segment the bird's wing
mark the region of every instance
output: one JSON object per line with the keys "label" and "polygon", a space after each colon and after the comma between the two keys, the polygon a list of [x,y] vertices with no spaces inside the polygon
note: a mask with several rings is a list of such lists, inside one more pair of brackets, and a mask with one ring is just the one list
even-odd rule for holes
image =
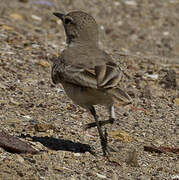
{"label": "bird's wing", "polygon": [[63,61],[58,59],[56,63],[55,62],[52,68],[52,79],[54,83],[60,83],[63,81],[67,82],[86,87],[95,88],[95,89],[99,88],[102,89],[112,88],[116,86],[119,82],[121,78],[121,72],[116,64],[112,62],[105,63],[102,65],[98,65],[93,68],[84,68],[84,66],[74,65],[75,64],[66,65]]}
{"label": "bird's wing", "polygon": [[52,80],[54,84],[66,82],[75,84],[76,85],[93,88],[97,89],[97,84],[96,75],[95,77],[94,71],[91,71],[87,69],[83,68],[78,65],[66,65],[65,60],[64,62],[62,58],[57,58],[59,59],[55,61],[52,67],[51,75],[52,79]]}
{"label": "bird's wing", "polygon": [[97,86],[97,82],[96,77],[93,70],[87,69],[85,69],[81,67],[72,65],[68,65],[67,67],[66,65],[66,69],[64,74],[65,78],[65,81],[69,81],[68,82],[76,84],[82,86],[86,87],[95,88],[96,90]]}
{"label": "bird's wing", "polygon": [[121,75],[122,75],[120,70],[118,66],[114,63],[112,62],[108,62],[103,65],[95,66],[95,71],[97,82],[99,88],[103,88],[107,89],[108,88],[112,88],[116,86],[117,86],[117,85],[121,79]]}

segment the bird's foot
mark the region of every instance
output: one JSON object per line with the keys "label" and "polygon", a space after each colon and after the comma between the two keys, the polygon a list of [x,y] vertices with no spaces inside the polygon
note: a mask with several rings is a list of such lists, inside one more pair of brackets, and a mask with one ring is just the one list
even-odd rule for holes
{"label": "bird's foot", "polygon": [[[101,121],[99,121],[99,125],[102,126],[104,126],[106,124],[113,124],[115,120],[114,118],[110,118],[109,120]],[[84,125],[84,130],[91,129],[89,128],[96,127],[97,126],[96,122],[92,122],[94,123],[91,123]]]}

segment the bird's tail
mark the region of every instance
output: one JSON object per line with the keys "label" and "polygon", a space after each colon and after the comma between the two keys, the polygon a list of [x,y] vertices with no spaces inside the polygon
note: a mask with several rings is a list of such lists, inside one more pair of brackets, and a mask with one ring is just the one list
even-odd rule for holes
{"label": "bird's tail", "polygon": [[109,89],[108,92],[108,93],[112,95],[114,99],[115,100],[121,104],[124,105],[131,104],[132,102],[132,98],[126,93],[128,92],[125,92],[119,88],[111,88],[113,89]]}

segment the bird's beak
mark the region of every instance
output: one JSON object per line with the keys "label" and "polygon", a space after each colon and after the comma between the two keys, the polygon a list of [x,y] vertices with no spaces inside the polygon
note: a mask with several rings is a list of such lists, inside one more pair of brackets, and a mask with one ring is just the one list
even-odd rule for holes
{"label": "bird's beak", "polygon": [[54,15],[60,19],[63,20],[63,17],[65,14],[54,12],[53,15]]}

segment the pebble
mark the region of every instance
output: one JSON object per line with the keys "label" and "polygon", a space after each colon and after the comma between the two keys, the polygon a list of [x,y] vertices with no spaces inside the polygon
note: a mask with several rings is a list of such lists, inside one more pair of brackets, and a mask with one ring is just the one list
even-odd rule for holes
{"label": "pebble", "polygon": [[144,74],[143,78],[145,79],[158,80],[158,76],[159,78],[158,74],[151,74],[145,73],[147,74]]}
{"label": "pebble", "polygon": [[74,153],[74,156],[78,157],[82,155],[79,153]]}
{"label": "pebble", "polygon": [[24,158],[21,156],[17,154],[16,157],[17,161],[21,163],[25,162],[24,161]]}
{"label": "pebble", "polygon": [[106,179],[107,177],[104,175],[97,173],[95,174],[100,178]]}
{"label": "pebble", "polygon": [[175,104],[178,105],[179,105],[179,98],[175,98],[174,101]]}
{"label": "pebble", "polygon": [[42,21],[42,18],[33,14],[31,16],[34,20],[41,21]]}

